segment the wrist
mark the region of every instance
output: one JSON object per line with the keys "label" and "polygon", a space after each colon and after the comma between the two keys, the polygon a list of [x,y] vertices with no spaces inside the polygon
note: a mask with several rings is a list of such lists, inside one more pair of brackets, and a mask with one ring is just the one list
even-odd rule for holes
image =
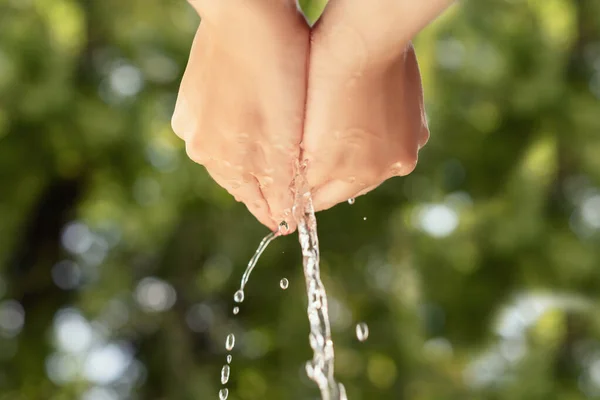
{"label": "wrist", "polygon": [[415,35],[431,22],[455,1],[453,0],[379,0],[375,2],[366,2],[350,0],[342,0],[330,3],[313,35],[316,40],[328,44],[323,47],[328,47],[334,52],[341,52],[334,48],[344,42],[344,51],[356,60],[368,58],[369,63],[388,63],[397,60],[404,52]]}

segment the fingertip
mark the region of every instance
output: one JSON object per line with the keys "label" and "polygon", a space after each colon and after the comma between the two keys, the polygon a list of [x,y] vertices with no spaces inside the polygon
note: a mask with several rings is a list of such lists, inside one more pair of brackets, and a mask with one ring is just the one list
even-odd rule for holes
{"label": "fingertip", "polygon": [[281,220],[277,225],[277,234],[280,236],[286,236],[291,234],[295,232],[297,228],[297,226],[294,220],[292,219],[288,219],[284,220]]}
{"label": "fingertip", "polygon": [[364,189],[357,193],[358,194],[354,197],[359,197],[365,195],[374,190],[382,184],[383,182],[378,183],[378,184],[370,186]]}
{"label": "fingertip", "polygon": [[392,165],[386,178],[396,176],[404,176],[408,175],[414,171],[417,165],[418,161],[418,155],[415,150],[415,155],[411,154],[403,157],[402,161],[396,163]]}
{"label": "fingertip", "polygon": [[352,184],[342,180],[336,179],[324,185],[313,194],[313,206],[316,212],[327,210],[342,202],[348,201],[348,199],[355,197],[360,188],[356,183]]}
{"label": "fingertip", "polygon": [[267,203],[263,200],[256,200],[249,204],[245,203],[247,208],[250,212],[261,224],[265,226],[273,232],[276,232],[278,229],[278,225],[270,216],[268,212]]}

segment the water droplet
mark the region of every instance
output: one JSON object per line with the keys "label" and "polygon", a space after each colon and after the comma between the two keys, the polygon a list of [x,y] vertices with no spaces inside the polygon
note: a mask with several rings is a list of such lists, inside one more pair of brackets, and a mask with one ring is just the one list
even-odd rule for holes
{"label": "water droplet", "polygon": [[288,223],[284,220],[279,225],[279,231],[282,233],[287,233],[289,231],[289,227]]}
{"label": "water droplet", "polygon": [[348,198],[348,202],[351,206],[352,205],[355,203],[355,198],[350,198],[349,200]]}
{"label": "water droplet", "polygon": [[232,356],[233,355],[229,354],[226,359],[228,364],[230,364],[232,360]]}
{"label": "water droplet", "polygon": [[244,300],[244,291],[240,289],[241,290],[236,291],[234,295],[234,301],[237,303],[242,303]]}
{"label": "water droplet", "polygon": [[226,400],[228,397],[228,389],[224,388],[226,389],[221,389],[219,392],[219,399],[222,400]]}
{"label": "water droplet", "polygon": [[237,306],[233,308],[233,314],[236,315],[238,314],[240,310],[239,307],[238,308]]}
{"label": "water droplet", "polygon": [[362,322],[356,325],[356,335],[358,340],[362,342],[366,341],[368,339],[369,333],[369,329],[367,324],[363,322]]}
{"label": "water droplet", "polygon": [[230,374],[230,366],[228,365],[224,365],[221,371],[221,383],[224,385],[228,382]]}
{"label": "water droplet", "polygon": [[289,284],[289,282],[287,278],[282,278],[280,282],[280,287],[284,290],[288,288]]}
{"label": "water droplet", "polygon": [[226,349],[227,351],[231,351],[234,348],[235,344],[235,337],[233,333],[232,333],[228,335],[226,339]]}

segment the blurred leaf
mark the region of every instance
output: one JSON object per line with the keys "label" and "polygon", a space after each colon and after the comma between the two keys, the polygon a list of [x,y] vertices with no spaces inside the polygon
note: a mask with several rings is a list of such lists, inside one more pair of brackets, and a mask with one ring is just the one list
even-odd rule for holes
{"label": "blurred leaf", "polygon": [[319,19],[322,15],[327,5],[329,0],[297,0],[298,7],[302,12],[308,24],[312,27]]}

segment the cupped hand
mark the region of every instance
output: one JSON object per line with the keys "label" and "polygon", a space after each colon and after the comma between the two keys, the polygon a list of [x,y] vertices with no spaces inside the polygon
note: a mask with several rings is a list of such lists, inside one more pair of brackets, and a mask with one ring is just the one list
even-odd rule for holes
{"label": "cupped hand", "polygon": [[295,166],[299,160],[306,160],[306,174],[315,209],[320,211],[370,191],[392,176],[409,174],[416,166],[418,152],[429,137],[424,111],[420,73],[410,40],[452,0],[430,0],[424,4],[413,0],[380,0],[373,2],[350,0],[332,0],[316,27],[311,32],[295,7],[295,0],[191,0],[203,20],[196,36],[181,87],[173,120],[174,131],[185,140],[188,154],[193,160],[204,165],[215,181],[244,203],[259,221],[274,231],[283,219],[290,225],[288,233],[295,229],[291,215]]}
{"label": "cupped hand", "polygon": [[391,177],[407,175],[415,169],[419,150],[428,141],[429,133],[425,116],[420,72],[411,39],[443,9],[452,3],[448,0],[379,0],[375,1],[331,0],[323,16],[312,32],[306,117],[302,147],[302,156],[307,162],[307,179],[312,192],[314,206],[317,211],[327,209],[337,204],[369,192]]}
{"label": "cupped hand", "polygon": [[291,186],[295,165],[298,160],[304,114],[310,32],[304,20],[297,11],[294,0],[191,0],[202,19],[193,43],[189,60],[181,85],[172,122],[174,132],[185,141],[187,153],[192,160],[205,166],[211,177],[239,201],[243,202],[257,219],[273,231],[283,219],[292,224],[290,216],[294,198]]}

